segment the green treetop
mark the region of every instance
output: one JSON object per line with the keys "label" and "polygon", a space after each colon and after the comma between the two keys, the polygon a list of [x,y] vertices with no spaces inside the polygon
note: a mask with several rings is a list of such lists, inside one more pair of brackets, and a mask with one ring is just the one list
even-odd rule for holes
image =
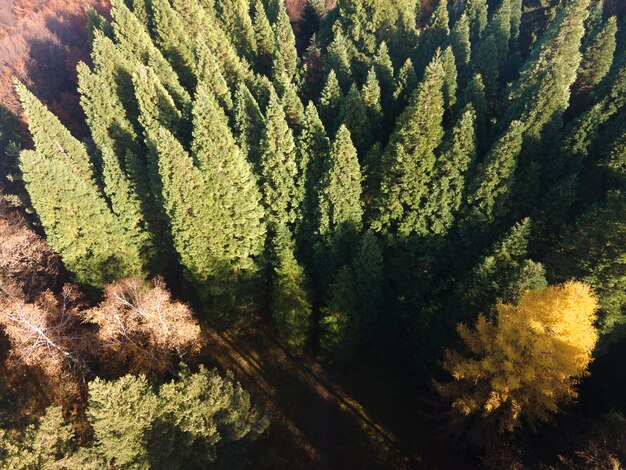
{"label": "green treetop", "polygon": [[420,229],[416,225],[422,200],[426,195],[436,159],[434,152],[441,142],[443,135],[442,123],[444,111],[443,88],[445,77],[440,57],[437,55],[427,69],[423,80],[412,96],[409,104],[397,121],[396,128],[384,153],[382,182],[376,206],[376,214],[372,226],[375,230],[406,237]]}
{"label": "green treetop", "polygon": [[343,95],[335,71],[331,70],[327,78],[326,82],[319,99],[319,113],[325,125],[327,130],[332,130],[339,112],[340,105],[343,100]]}
{"label": "green treetop", "polygon": [[339,115],[337,120],[337,124],[344,124],[350,132],[352,142],[361,155],[364,155],[367,150],[372,138],[371,129],[366,107],[363,98],[356,85],[357,84],[353,84],[341,104]]}
{"label": "green treetop", "polygon": [[369,72],[365,83],[361,91],[362,99],[370,125],[372,134],[371,139],[378,140],[382,138],[383,112],[381,102],[381,88],[377,78],[375,69],[372,67]]}

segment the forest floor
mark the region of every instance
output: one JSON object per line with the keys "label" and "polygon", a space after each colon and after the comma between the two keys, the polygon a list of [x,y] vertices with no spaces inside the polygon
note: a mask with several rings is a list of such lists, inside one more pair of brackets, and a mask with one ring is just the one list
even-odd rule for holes
{"label": "forest floor", "polygon": [[251,393],[255,402],[265,404],[271,412],[272,422],[267,438],[257,444],[253,459],[255,469],[370,469],[469,468],[474,466],[441,442],[432,439],[432,423],[420,412],[421,402],[419,391],[405,380],[400,367],[395,369],[375,358],[357,358],[349,368],[334,371],[307,357],[297,358],[289,354],[273,337],[267,327],[261,326],[244,333],[234,334],[208,330],[208,351],[212,361],[220,368],[232,370],[237,378]]}

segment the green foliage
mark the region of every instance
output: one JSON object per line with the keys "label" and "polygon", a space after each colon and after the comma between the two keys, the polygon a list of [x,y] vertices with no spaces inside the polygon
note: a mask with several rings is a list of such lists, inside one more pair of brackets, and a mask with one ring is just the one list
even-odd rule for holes
{"label": "green foliage", "polygon": [[471,42],[475,44],[481,37],[488,23],[488,9],[487,0],[468,0],[465,10],[469,20]]}
{"label": "green foliage", "polygon": [[309,283],[304,270],[295,257],[295,245],[289,231],[285,226],[281,226],[273,239],[273,269],[271,299],[271,314],[280,335],[290,349],[296,352],[303,352],[308,342],[311,325],[312,305],[309,290]]}
{"label": "green foliage", "polygon": [[[276,3],[280,5],[278,9],[278,18],[274,25],[275,41],[275,57],[279,57],[284,72],[289,80],[294,80],[299,64],[299,60],[295,46],[295,36],[283,0],[278,0]],[[276,78],[277,71],[276,69],[272,72]]]}
{"label": "green foliage", "polygon": [[460,77],[463,81],[468,79],[468,72],[471,56],[470,29],[469,21],[467,13],[463,13],[459,19],[455,23],[451,33],[451,43]]}
{"label": "green foliage", "polygon": [[436,56],[428,67],[424,78],[413,94],[408,106],[399,118],[384,155],[382,181],[379,198],[376,202],[376,214],[371,226],[374,230],[402,238],[425,230],[419,223],[421,202],[426,195],[436,161],[434,152],[441,142],[443,135],[442,123],[444,111],[443,87],[445,76],[440,56]]}
{"label": "green foliage", "polygon": [[27,116],[35,145],[35,151],[22,151],[20,158],[20,166],[28,193],[46,234],[49,243],[61,257],[65,266],[73,275],[77,282],[89,287],[100,288],[113,281],[127,277],[142,275],[145,267],[136,238],[133,234],[110,209],[95,180],[93,168],[87,151],[37,99],[19,83],[16,88]]}
{"label": "green foliage", "polygon": [[255,40],[257,45],[257,57],[255,63],[256,69],[261,72],[269,72],[268,67],[270,63],[276,47],[274,34],[269,21],[266,15],[262,0],[256,0],[254,7],[254,15],[253,24],[255,36]]}
{"label": "green foliage", "polygon": [[161,385],[158,390],[152,387],[144,377],[126,376],[112,382],[96,379],[89,384],[89,405],[87,413],[95,433],[95,448],[102,457],[115,466],[135,468],[187,468],[191,465],[206,466],[214,462],[221,454],[232,452],[261,435],[267,427],[267,418],[257,409],[251,406],[250,397],[233,378],[231,374],[221,377],[216,370],[208,370],[201,366],[199,373],[193,374],[184,369],[177,380]]}
{"label": "green foliage", "polygon": [[353,84],[348,93],[342,101],[337,121],[338,125],[345,125],[350,132],[352,142],[360,154],[365,154],[371,141],[372,133],[366,106],[362,96],[355,84]]}
{"label": "green foliage", "polygon": [[380,139],[382,136],[382,130],[384,115],[381,100],[381,88],[377,78],[375,69],[372,67],[369,72],[365,83],[361,91],[362,100],[366,111],[371,130],[371,137],[376,140]]}
{"label": "green foliage", "polygon": [[457,80],[458,76],[455,61],[455,57],[451,47],[447,47],[443,52],[441,58],[445,76],[443,89],[444,93],[444,101],[446,109],[452,108],[456,102]]}
{"label": "green foliage", "polygon": [[611,17],[603,24],[601,28],[585,39],[582,50],[583,55],[576,82],[577,89],[581,91],[588,91],[598,85],[608,72],[612,64],[616,46],[617,23],[615,17]]}
{"label": "green foliage", "polygon": [[343,95],[335,71],[331,70],[328,76],[320,97],[318,105],[319,113],[327,129],[333,129],[334,124],[339,112],[339,108],[343,99]]}

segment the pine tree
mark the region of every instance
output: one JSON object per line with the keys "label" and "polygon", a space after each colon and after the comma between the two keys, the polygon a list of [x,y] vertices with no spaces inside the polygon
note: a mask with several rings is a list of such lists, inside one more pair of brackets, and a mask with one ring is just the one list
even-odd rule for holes
{"label": "pine tree", "polygon": [[479,47],[475,55],[474,62],[475,73],[479,74],[484,84],[485,94],[491,100],[495,99],[497,92],[497,82],[499,75],[498,48],[494,34],[487,34],[480,43]]}
{"label": "pine tree", "polygon": [[255,58],[257,46],[256,42],[254,26],[250,14],[250,7],[249,0],[224,0],[216,3],[216,12],[225,32],[228,36],[231,42],[236,48],[240,56],[244,57],[250,61]]}
{"label": "pine tree", "polygon": [[275,54],[281,57],[284,71],[290,80],[294,80],[299,66],[299,59],[297,53],[294,33],[284,4],[284,0],[276,0],[276,3],[279,4],[277,21],[274,25],[275,43]]}
{"label": "pine tree", "polygon": [[293,134],[287,123],[285,114],[276,94],[272,91],[266,115],[265,127],[261,143],[261,182],[266,212],[266,218],[270,230],[281,225],[289,226],[295,222],[303,199],[303,195],[296,182],[298,174],[297,156]]}
{"label": "pine tree", "polygon": [[196,56],[197,82],[202,83],[209,88],[219,101],[220,105],[227,111],[232,110],[233,104],[232,93],[217,60],[215,56],[203,41],[197,41],[195,50]]}
{"label": "pine tree", "polygon": [[520,74],[520,78],[511,85],[509,96],[510,106],[506,117],[510,121],[515,119],[525,123],[525,141],[537,141],[545,131],[549,132],[560,127],[561,116],[568,104],[571,86],[575,79],[581,56],[579,49],[584,30],[583,23],[587,15],[588,0],[575,0],[566,5],[544,33],[539,43],[535,45]]}
{"label": "pine tree", "polygon": [[268,73],[276,47],[274,34],[269,21],[266,15],[262,0],[256,0],[254,7],[254,19],[253,23],[257,47],[256,70],[262,73]]}
{"label": "pine tree", "polygon": [[433,57],[437,49],[444,49],[448,44],[450,32],[449,23],[449,17],[447,5],[448,0],[439,0],[428,23],[428,28],[421,34],[418,47],[413,58],[418,74],[422,71]]}
{"label": "pine tree", "polygon": [[447,47],[443,52],[441,56],[442,63],[445,75],[444,86],[444,101],[446,109],[452,108],[456,102],[457,80],[458,77],[454,54],[451,47]]}
{"label": "pine tree", "polygon": [[386,43],[382,42],[378,48],[373,60],[372,64],[376,72],[381,88],[381,102],[384,110],[388,110],[391,109],[393,93],[395,88],[394,74],[394,67],[389,55],[389,50]]}
{"label": "pine tree", "polygon": [[336,119],[339,113],[339,109],[342,101],[343,101],[343,96],[335,71],[331,70],[328,76],[324,87],[320,96],[318,106],[320,116],[325,125],[327,130],[333,130]]}
{"label": "pine tree", "polygon": [[254,166],[259,166],[261,156],[260,143],[265,123],[265,119],[261,111],[257,102],[245,84],[240,83],[235,94],[234,113],[234,118],[235,122],[234,127],[238,145],[243,153]]}
{"label": "pine tree", "polygon": [[466,14],[467,14],[470,27],[470,36],[472,44],[476,44],[481,38],[483,32],[487,26],[488,22],[488,9],[487,0],[468,0],[465,10]]}
{"label": "pine tree", "polygon": [[396,114],[401,113],[407,105],[411,96],[415,90],[418,84],[418,79],[411,59],[409,57],[399,71],[398,75],[395,80],[395,86],[393,94],[394,108]]}
{"label": "pine tree", "polygon": [[466,223],[472,226],[491,223],[495,218],[502,216],[506,211],[506,204],[511,192],[515,170],[517,166],[517,158],[521,150],[524,127],[520,122],[514,120],[506,132],[498,139],[477,169],[469,184],[467,200],[468,207],[465,218]]}
{"label": "pine tree", "polygon": [[592,37],[587,37],[582,49],[582,58],[575,86],[578,92],[587,93],[593,89],[607,74],[612,64],[616,46],[617,25],[615,17],[610,17]]}
{"label": "pine tree", "polygon": [[469,67],[471,55],[470,29],[468,16],[465,11],[455,23],[451,33],[451,43],[459,73],[460,82],[463,83],[469,79]]}
{"label": "pine tree", "polygon": [[330,246],[335,256],[340,256],[349,251],[355,234],[359,233],[362,227],[363,209],[361,199],[361,189],[362,177],[356,150],[352,143],[350,133],[346,126],[342,125],[338,131],[329,156],[327,171],[322,180],[318,198],[319,221],[318,236]]}
{"label": "pine tree", "polygon": [[444,112],[443,87],[445,77],[440,57],[436,56],[427,69],[423,80],[412,96],[408,106],[399,118],[384,155],[382,182],[378,199],[375,209],[376,213],[372,226],[374,230],[403,238],[423,229],[415,224],[419,217],[419,209],[428,189],[436,159],[434,152],[441,142],[443,135],[442,121]]}
{"label": "pine tree", "polygon": [[337,79],[342,89],[347,89],[352,81],[351,59],[349,52],[348,44],[346,39],[339,30],[335,31],[333,40],[327,49],[327,54],[326,58],[328,67],[334,71],[335,71]]}
{"label": "pine tree", "polygon": [[302,220],[299,224],[298,236],[301,249],[305,254],[306,258],[310,263],[311,249],[314,242],[314,235],[317,213],[317,197],[322,178],[326,171],[328,163],[328,156],[330,149],[330,142],[314,104],[310,101],[307,106],[301,133],[298,137],[297,142],[299,173],[299,179],[305,194],[303,205],[303,215]]}
{"label": "pine tree", "polygon": [[436,174],[431,183],[431,188],[427,196],[424,213],[427,220],[426,224],[429,231],[435,234],[445,234],[450,228],[461,205],[465,184],[466,175],[476,157],[475,120],[475,114],[473,108],[469,105],[445,140],[442,151],[437,160],[435,170]]}
{"label": "pine tree", "polygon": [[284,71],[281,71],[279,76],[275,76],[274,83],[284,109],[287,121],[290,127],[295,131],[299,130],[304,118],[304,107],[300,98],[298,95],[297,88],[288,77]]}
{"label": "pine tree", "polygon": [[501,68],[506,62],[508,55],[511,36],[511,0],[501,0],[488,25],[486,32],[486,34],[493,34],[497,52],[497,57],[498,67]]}
{"label": "pine tree", "polygon": [[116,40],[122,50],[128,57],[132,57],[134,62],[139,62],[154,69],[163,85],[174,99],[177,104],[183,108],[189,105],[191,99],[189,94],[181,85],[177,74],[153,43],[147,31],[129,9],[119,0],[112,0],[111,14],[114,20],[113,25]]}
{"label": "pine tree", "polygon": [[370,125],[372,136],[372,140],[378,140],[382,139],[383,112],[381,102],[381,89],[377,78],[375,69],[372,67],[369,72],[365,83],[361,91],[362,99]]}
{"label": "pine tree", "polygon": [[477,139],[479,142],[485,138],[487,122],[487,114],[488,108],[485,93],[485,88],[481,74],[475,74],[467,85],[460,94],[458,106],[462,108],[471,103],[476,115],[475,123]]}
{"label": "pine tree", "polygon": [[[98,147],[105,193],[109,200],[113,211],[134,240],[134,244],[139,248],[145,265],[154,265],[156,255],[153,237],[149,230],[154,228],[154,208],[149,205],[147,182],[139,173],[145,172],[145,165],[135,153],[139,152],[137,137],[133,127],[126,117],[124,109],[106,76],[93,72],[81,62],[78,67],[79,89],[81,96],[81,104],[94,141]],[[121,160],[117,155],[124,156]]]}
{"label": "pine tree", "polygon": [[303,352],[309,340],[309,332],[311,327],[312,305],[308,288],[308,281],[304,270],[295,258],[295,244],[288,229],[283,225],[278,230],[273,239],[273,253],[272,257],[273,263],[271,305],[272,317],[280,335],[290,349],[298,353]]}
{"label": "pine tree", "polygon": [[156,39],[155,41],[164,56],[176,71],[187,91],[195,89],[197,81],[196,73],[196,57],[194,51],[194,42],[192,37],[185,31],[184,21],[179,14],[172,7],[169,0],[151,0],[153,15],[153,22]]}
{"label": "pine tree", "polygon": [[87,151],[37,99],[22,84],[17,84],[16,90],[21,99],[35,146],[36,151],[22,151],[20,158],[20,166],[25,184],[35,211],[44,228],[48,242],[58,252],[66,267],[74,276],[77,282],[88,287],[100,288],[117,279],[132,276],[142,276],[146,262],[141,256],[138,241],[109,208],[95,181],[93,168]]}
{"label": "pine tree", "polygon": [[337,125],[345,125],[350,132],[351,139],[360,155],[364,155],[371,143],[371,128],[365,104],[356,84],[353,84],[348,93],[342,102],[337,120]]}
{"label": "pine tree", "polygon": [[327,358],[342,361],[346,360],[356,353],[360,340],[359,335],[360,331],[356,309],[358,302],[355,275],[350,266],[346,265],[339,270],[329,288],[328,298],[321,310],[320,327],[320,347]]}

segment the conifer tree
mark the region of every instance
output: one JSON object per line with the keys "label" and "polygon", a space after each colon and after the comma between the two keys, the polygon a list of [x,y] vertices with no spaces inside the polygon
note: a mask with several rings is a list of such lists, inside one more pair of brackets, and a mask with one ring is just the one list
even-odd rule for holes
{"label": "conifer tree", "polygon": [[328,156],[330,149],[330,142],[314,104],[310,101],[307,106],[302,128],[297,140],[298,161],[299,169],[299,181],[304,187],[303,216],[298,232],[303,251],[309,259],[311,255],[311,248],[314,242],[314,232],[316,228],[317,208],[317,195],[319,191],[322,178],[326,171],[328,163]]}
{"label": "conifer tree", "polygon": [[487,26],[488,22],[488,9],[487,0],[468,0],[465,10],[466,14],[467,14],[470,28],[470,37],[473,44],[477,43],[481,37],[483,32]]}
{"label": "conifer tree", "polygon": [[191,99],[189,93],[181,86],[178,76],[172,67],[153,43],[148,32],[130,10],[123,4],[122,0],[113,0],[111,14],[114,20],[113,25],[116,41],[127,56],[133,58],[133,62],[139,62],[154,69],[163,85],[179,106],[184,107],[189,105]]}
{"label": "conifer tree", "polygon": [[255,166],[259,165],[261,153],[260,150],[260,143],[265,123],[265,119],[256,100],[244,83],[240,83],[235,94],[234,111],[234,128],[238,146],[250,162]]}
{"label": "conifer tree", "polygon": [[431,189],[427,197],[424,214],[427,219],[427,226],[429,231],[435,234],[444,234],[449,230],[460,207],[465,186],[466,175],[476,157],[475,120],[475,114],[470,104],[463,113],[445,141],[435,168],[436,174],[431,183]]}
{"label": "conifer tree", "polygon": [[511,0],[501,0],[488,25],[486,32],[488,34],[493,34],[497,52],[497,58],[498,66],[501,67],[507,60],[511,35]]}
{"label": "conifer tree", "polygon": [[198,83],[202,83],[209,88],[211,92],[215,95],[218,100],[220,105],[227,111],[232,110],[233,106],[232,94],[228,84],[219,64],[216,57],[203,41],[200,40],[196,42],[196,75]]}
{"label": "conifer tree", "polygon": [[300,98],[298,95],[297,89],[293,82],[288,77],[285,71],[281,69],[280,75],[276,76],[274,81],[276,90],[279,96],[284,109],[287,121],[291,128],[295,131],[299,130],[304,118],[304,107]]}
{"label": "conifer tree", "polygon": [[66,267],[74,276],[77,282],[88,287],[101,288],[106,284],[121,278],[142,275],[147,261],[141,257],[141,247],[137,245],[139,241],[133,234],[109,208],[95,181],[93,168],[87,151],[37,99],[22,84],[17,84],[16,90],[21,99],[35,146],[35,151],[22,151],[20,158],[20,166],[25,184],[34,208],[45,231],[49,243],[61,257]]}
{"label": "conifer tree", "polygon": [[513,51],[519,46],[519,40],[521,24],[523,4],[523,0],[510,0],[510,8],[511,12],[510,17],[510,44],[509,48]]}
{"label": "conifer tree", "polygon": [[379,140],[382,138],[383,112],[381,102],[381,89],[377,78],[375,69],[372,67],[369,72],[365,83],[361,91],[362,99],[370,125],[373,140]]}
{"label": "conifer tree", "polygon": [[345,265],[339,269],[328,290],[327,300],[321,310],[320,327],[320,347],[328,359],[344,361],[356,352],[360,340],[359,335],[360,331],[356,309],[358,301],[355,276],[351,266]]}
{"label": "conifer tree", "polygon": [[356,150],[352,143],[350,133],[346,126],[342,125],[338,131],[329,156],[327,171],[322,180],[318,198],[319,221],[318,236],[325,240],[333,249],[335,256],[339,256],[350,251],[351,244],[354,240],[354,235],[360,232],[362,225],[363,209],[361,199],[361,189],[362,177]]}
{"label": "conifer tree", "polygon": [[261,183],[266,212],[266,218],[270,230],[283,224],[288,227],[296,221],[303,197],[302,191],[297,184],[298,170],[296,150],[293,134],[287,123],[285,114],[276,94],[272,91],[266,114],[265,128],[263,134],[261,144]]}
{"label": "conifer tree", "polygon": [[338,125],[344,124],[350,132],[351,139],[358,152],[362,155],[366,152],[371,141],[371,129],[366,107],[363,98],[356,85],[357,84],[353,84],[345,98],[342,101],[337,122]]}
{"label": "conifer tree", "polygon": [[506,132],[498,139],[477,169],[469,184],[467,197],[468,211],[465,218],[467,223],[471,225],[487,224],[505,213],[507,200],[510,194],[517,162],[517,158],[521,150],[524,127],[520,122],[514,120]]}
{"label": "conifer tree", "polygon": [[261,0],[256,0],[254,7],[254,18],[253,25],[255,34],[255,38],[257,46],[257,56],[255,64],[257,71],[267,73],[269,72],[269,66],[272,62],[272,58],[276,48],[275,37],[270,23],[266,15],[265,9]]}
{"label": "conifer tree", "polygon": [[595,34],[585,40],[582,50],[582,58],[575,86],[578,92],[588,92],[598,85],[608,72],[612,64],[616,46],[617,23],[615,17],[610,17]]}
{"label": "conifer tree", "polygon": [[254,28],[252,20],[250,16],[250,7],[249,0],[226,0],[224,1],[216,2],[216,12],[225,32],[228,36],[231,42],[236,48],[240,56],[244,57],[251,62],[255,57],[257,47]]}
{"label": "conifer tree", "polygon": [[408,58],[399,71],[395,81],[395,86],[393,94],[394,106],[395,113],[398,114],[402,112],[408,103],[410,98],[418,84],[418,79],[412,62],[410,58]]}
{"label": "conifer tree", "polygon": [[427,69],[424,78],[413,94],[408,106],[399,118],[384,155],[382,181],[372,228],[377,231],[404,238],[422,229],[416,225],[422,200],[426,196],[436,160],[434,152],[441,142],[443,135],[442,121],[444,112],[443,87],[445,77],[440,57],[437,54]]}
{"label": "conifer tree", "polygon": [[288,229],[282,224],[273,239],[273,265],[271,303],[271,313],[280,335],[290,349],[299,353],[303,352],[308,342],[311,325],[312,305],[308,288],[308,281],[304,270],[295,258],[295,244]]}
{"label": "conifer tree", "polygon": [[488,34],[482,40],[475,55],[474,62],[475,73],[479,74],[484,85],[485,93],[491,100],[495,99],[497,91],[497,82],[499,75],[498,48],[496,37],[492,34]]}
{"label": "conifer tree", "polygon": [[468,72],[471,56],[470,27],[467,12],[464,12],[455,23],[451,33],[451,40],[450,40],[456,61],[457,69],[458,67],[460,81],[464,82],[469,79]]}
{"label": "conifer tree", "polygon": [[544,33],[539,43],[534,46],[529,57],[520,73],[520,77],[512,84],[509,95],[510,106],[506,117],[510,121],[515,119],[525,123],[525,141],[537,141],[547,126],[549,131],[560,126],[561,115],[568,105],[570,88],[576,77],[576,71],[581,61],[580,45],[584,30],[584,21],[587,15],[588,0],[574,0],[566,5]]}
{"label": "conifer tree", "polygon": [[342,101],[343,101],[343,95],[335,71],[331,70],[327,78],[326,82],[319,99],[318,107],[320,116],[325,125],[327,130],[333,130],[336,119],[339,113],[339,109]]}
{"label": "conifer tree", "polygon": [[381,101],[383,109],[387,110],[391,109],[392,101],[392,97],[394,92],[395,86],[394,78],[395,74],[393,64],[389,56],[389,50],[386,43],[382,42],[378,48],[372,64],[376,72],[381,88]]}
{"label": "conifer tree", "polygon": [[275,54],[281,57],[285,73],[290,80],[295,80],[299,64],[299,59],[297,53],[294,33],[290,21],[286,8],[284,4],[284,0],[274,0],[278,7],[278,15],[276,23],[274,24],[275,44]]}
{"label": "conifer tree", "polygon": [[445,107],[448,109],[452,108],[456,102],[457,80],[458,77],[454,54],[451,47],[447,47],[443,52],[441,56],[442,63],[445,75],[444,88],[444,99]]}
{"label": "conifer tree", "polygon": [[465,88],[461,92],[458,105],[461,107],[471,104],[476,115],[475,124],[477,139],[479,141],[485,136],[486,130],[488,108],[485,93],[485,88],[481,74],[475,74]]}
{"label": "conifer tree", "polygon": [[428,23],[428,27],[421,35],[419,41],[419,45],[413,58],[419,75],[424,69],[435,53],[436,50],[445,48],[448,44],[450,31],[449,24],[449,17],[447,5],[448,0],[439,0]]}
{"label": "conifer tree", "polygon": [[326,60],[329,68],[335,71],[338,82],[343,90],[347,89],[352,80],[351,60],[347,40],[343,35],[339,29],[334,32],[334,37],[331,43],[328,47]]}

